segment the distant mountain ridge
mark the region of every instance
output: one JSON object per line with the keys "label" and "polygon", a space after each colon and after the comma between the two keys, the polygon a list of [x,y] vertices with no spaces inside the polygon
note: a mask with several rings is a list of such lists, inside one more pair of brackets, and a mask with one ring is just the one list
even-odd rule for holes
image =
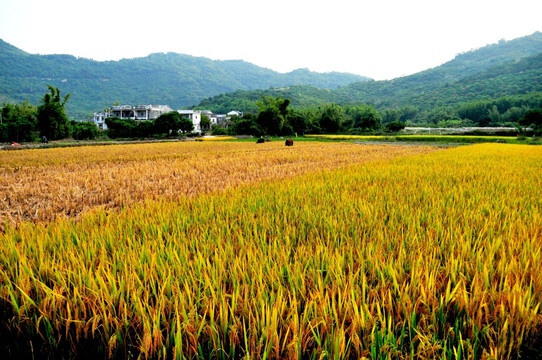
{"label": "distant mountain ridge", "polygon": [[203,100],[196,108],[208,108],[215,111],[236,105],[240,110],[249,111],[256,109],[255,100],[263,95],[280,96],[290,98],[293,106],[302,107],[318,106],[324,103],[336,103],[340,105],[350,105],[368,103],[380,108],[394,108],[402,106],[413,105],[423,109],[458,102],[470,101],[512,95],[523,94],[534,91],[542,91],[542,32],[536,32],[531,35],[508,41],[503,41],[461,54],[443,65],[411,75],[390,80],[361,82],[354,83],[334,89],[321,89],[310,86],[293,86],[288,88],[246,91],[242,90],[227,94],[222,94]]}
{"label": "distant mountain ridge", "polygon": [[279,73],[241,60],[211,60],[206,58],[174,53],[154,53],[146,57],[113,61],[98,61],[66,55],[36,55],[27,53],[5,42],[0,39],[0,102],[21,102],[27,99],[36,105],[47,90],[47,84],[58,87],[63,94],[71,93],[71,97],[67,104],[67,109],[70,117],[82,118],[106,107],[117,101],[128,104],[166,104],[176,109],[195,104],[207,97],[240,89],[245,90],[296,85],[309,85],[321,88],[334,88],[355,82],[372,80],[367,77],[339,72],[323,73],[312,72],[306,69],[298,69],[286,74]]}

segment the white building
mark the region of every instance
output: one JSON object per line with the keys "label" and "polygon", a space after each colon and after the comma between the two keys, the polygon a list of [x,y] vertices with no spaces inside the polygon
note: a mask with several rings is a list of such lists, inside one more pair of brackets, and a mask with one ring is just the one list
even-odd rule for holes
{"label": "white building", "polygon": [[107,128],[105,121],[106,118],[109,117],[109,113],[107,112],[100,112],[96,113],[96,111],[94,114],[93,121],[98,128],[102,130],[106,130]]}
{"label": "white building", "polygon": [[182,118],[186,118],[191,120],[194,126],[194,132],[202,133],[201,132],[201,124],[200,126],[201,120],[201,111],[195,110],[178,110],[178,112],[181,116]]}
{"label": "white building", "polygon": [[[107,130],[106,119],[112,117],[116,117],[122,119],[129,119],[137,121],[150,121],[154,120],[163,114],[174,111],[168,105],[122,105],[118,106],[113,106],[103,112],[98,112],[94,113],[93,122],[97,125],[99,129]],[[244,113],[236,111],[231,111],[227,114],[215,114],[208,110],[177,110],[181,117],[190,119],[194,127],[194,132],[201,133],[201,118],[202,114],[207,116],[210,120],[211,126],[216,125],[225,125],[232,116],[237,116],[242,117]]]}
{"label": "white building", "polygon": [[232,117],[232,116],[243,117],[243,112],[237,111],[231,111],[227,113],[227,115],[228,119]]}
{"label": "white building", "polygon": [[116,117],[122,119],[129,119],[139,121],[145,121],[154,120],[163,114],[174,111],[173,109],[166,105],[138,105],[134,106],[128,105],[123,105],[119,106],[113,106],[105,111],[104,112],[94,113],[93,122],[101,129],[106,130],[107,126],[105,120],[110,117]]}

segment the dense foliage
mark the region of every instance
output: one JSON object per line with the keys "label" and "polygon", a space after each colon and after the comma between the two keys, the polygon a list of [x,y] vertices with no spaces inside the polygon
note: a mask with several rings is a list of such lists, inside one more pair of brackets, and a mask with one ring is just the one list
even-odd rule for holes
{"label": "dense foliage", "polygon": [[60,94],[60,90],[49,85],[48,87],[50,92],[45,94],[40,105],[38,106],[37,111],[38,126],[41,135],[49,139],[54,140],[65,138],[69,136],[69,120],[65,111],[65,106],[70,96],[69,92],[63,99]]}
{"label": "dense foliage", "polygon": [[37,120],[36,116],[37,108],[26,101],[20,104],[3,104],[0,115],[0,142],[13,142],[32,141],[38,136],[37,127]]}
{"label": "dense foliage", "polygon": [[39,106],[33,106],[27,101],[20,104],[14,104],[4,103],[1,108],[0,115],[0,142],[15,142],[13,143],[37,141],[39,137],[44,142],[51,140],[56,140],[66,138],[71,135],[75,139],[79,140],[94,139],[99,135],[99,131],[94,123],[69,121],[65,109],[66,103],[70,97],[69,93],[62,98],[59,89],[48,85],[49,92],[44,95]]}
{"label": "dense foliage", "polygon": [[[407,126],[451,127],[480,126],[532,126],[535,132],[541,132],[535,121],[528,124],[524,118],[527,113],[542,108],[542,32],[511,41],[504,41],[456,56],[453,60],[441,66],[412,75],[388,81],[364,81],[342,86],[334,89],[303,85],[282,86],[263,90],[239,90],[214,96],[201,101],[194,109],[205,109],[224,114],[233,109],[243,111],[246,115],[241,118],[234,117],[212,129],[209,119],[203,116],[201,125],[205,131],[215,134],[284,135],[311,133],[339,133],[362,134],[373,132],[396,132]],[[116,98],[120,102],[166,103],[180,92],[168,86],[145,88],[142,84],[158,84],[168,76],[174,80],[188,71],[192,77],[182,77],[189,83],[182,86],[183,92],[199,98],[212,87],[200,92],[190,90],[195,83],[205,87],[209,80],[218,69],[236,78],[227,84],[233,88],[242,89],[237,80],[263,87],[261,75],[273,80],[272,72],[241,62],[229,61],[219,62],[175,54],[154,54],[146,58],[101,63],[69,56],[44,56],[30,55],[0,41],[0,64],[8,65],[8,71],[0,76],[0,94],[3,88],[18,89],[14,81],[27,71],[25,90],[34,93],[39,90],[34,85],[41,81],[54,83],[63,74],[68,78],[61,84],[63,91],[72,89],[72,83],[98,80],[128,96]],[[81,92],[76,93],[68,102],[60,97],[60,88],[48,85],[51,93],[42,98],[39,110],[41,117],[28,111],[29,105],[4,104],[3,120],[0,124],[0,141],[30,141],[41,134],[51,138],[60,138],[70,135],[77,137],[86,136],[69,128],[66,115],[75,108],[81,109]],[[172,121],[163,118],[153,122],[139,122],[109,118],[110,127],[108,134],[111,138],[168,136],[192,131],[189,121],[180,119]],[[314,74],[303,69],[291,73],[290,82],[314,83]],[[101,109],[111,103],[115,97],[109,96],[98,108],[86,100],[86,106]],[[336,84],[349,78],[340,74],[328,74],[327,79],[336,79]],[[83,93],[94,95],[93,102],[103,99],[97,92],[86,89]],[[51,116],[59,119],[54,130],[47,122]],[[247,67],[253,71],[236,76]],[[10,101],[9,91],[1,97]],[[40,81],[32,83],[31,79],[39,77]],[[184,122],[182,129],[178,126],[177,121]],[[159,97],[141,98],[150,94]]]}
{"label": "dense foliage", "polygon": [[[241,91],[219,95],[204,100],[196,107],[220,111],[234,108],[243,111],[255,111],[257,107],[256,102],[263,96],[271,96],[291,99],[292,108],[301,109],[313,108],[333,103],[343,106],[354,106],[370,104],[380,111],[383,123],[401,121],[410,125],[449,126],[475,125],[479,126],[515,123],[528,109],[539,107],[538,100],[542,91],[542,33],[536,33],[530,36],[510,41],[505,41],[457,56],[451,61],[441,66],[412,75],[387,81],[358,82],[335,89],[321,89],[309,86],[295,86],[265,90]],[[481,103],[480,113],[464,116],[464,108],[472,107],[474,103]],[[496,104],[498,113],[492,108]]]}
{"label": "dense foliage", "polygon": [[91,122],[79,122],[71,121],[71,129],[72,137],[76,140],[91,140],[97,138],[99,135],[99,130],[95,124]]}

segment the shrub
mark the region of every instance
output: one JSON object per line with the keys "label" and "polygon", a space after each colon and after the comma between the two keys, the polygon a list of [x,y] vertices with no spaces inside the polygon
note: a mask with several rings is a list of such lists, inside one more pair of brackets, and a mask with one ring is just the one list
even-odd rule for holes
{"label": "shrub", "polygon": [[77,140],[90,140],[94,139],[98,136],[99,132],[98,127],[94,123],[90,122],[78,122],[72,121],[71,124],[72,137]]}

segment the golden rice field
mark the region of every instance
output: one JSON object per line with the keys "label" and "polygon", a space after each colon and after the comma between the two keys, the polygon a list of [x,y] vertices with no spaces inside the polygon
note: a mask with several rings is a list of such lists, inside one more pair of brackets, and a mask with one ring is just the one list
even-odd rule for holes
{"label": "golden rice field", "polygon": [[295,149],[286,148],[282,142],[272,142],[263,144],[245,143],[205,143],[183,142],[146,144],[24,150],[2,153],[0,160],[0,231],[4,229],[6,224],[16,224],[24,220],[47,221],[63,216],[71,217],[92,209],[114,209],[128,207],[137,202],[152,199],[173,200],[216,191],[265,179],[291,177],[319,169],[328,169],[415,153],[434,151],[429,147],[418,148],[386,147],[371,146],[360,152],[358,146],[350,144],[302,143],[296,143]]}
{"label": "golden rice field", "polygon": [[[203,152],[189,151],[200,171],[213,166],[219,156],[234,167],[237,160],[253,171],[263,164],[285,170],[279,176],[265,175],[245,180],[230,179],[230,185],[193,192],[199,196],[142,196],[111,211],[90,206],[76,218],[60,217],[50,221],[24,221],[0,234],[0,295],[3,318],[2,334],[32,346],[32,352],[47,351],[54,357],[92,356],[96,358],[255,359],[482,359],[539,358],[542,353],[542,146],[482,144],[431,152],[427,148],[309,143],[289,148],[269,147],[269,156],[256,155],[266,150],[247,143],[201,143]],[[142,183],[151,178],[143,169],[161,171],[159,166],[172,166],[179,153],[146,145],[133,148],[107,147],[100,158],[88,153],[13,153],[14,159],[2,159],[3,178],[35,168],[77,169],[81,177],[98,168],[133,166]],[[281,168],[288,157],[296,170]],[[138,169],[137,163],[151,163]]]}
{"label": "golden rice field", "polygon": [[[416,142],[467,143],[503,142],[507,142],[516,141],[516,138],[508,136],[464,135],[356,135],[334,134],[314,134],[310,135],[305,135],[305,137],[318,139],[331,140],[349,140],[372,141],[393,141]],[[527,141],[533,140],[532,138]]]}

